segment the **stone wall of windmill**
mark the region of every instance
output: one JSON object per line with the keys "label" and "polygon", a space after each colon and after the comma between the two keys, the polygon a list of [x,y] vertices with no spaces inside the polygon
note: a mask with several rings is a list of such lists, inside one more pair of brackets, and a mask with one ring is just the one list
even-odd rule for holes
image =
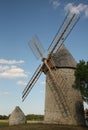
{"label": "stone wall of windmill", "polygon": [[48,71],[46,74],[46,88],[45,105],[45,119],[44,119],[46,123],[55,123],[62,124],[79,125],[84,125],[85,123],[84,118],[84,114],[83,103],[81,95],[79,91],[74,89],[72,86],[74,82],[75,78],[74,73],[76,65],[76,63],[74,59],[70,53],[68,51],[64,45],[62,45],[60,49],[58,51],[53,57],[53,59],[56,65],[56,70],[53,69],[54,74],[54,76],[55,74],[57,79],[58,77],[57,84],[52,77]]}

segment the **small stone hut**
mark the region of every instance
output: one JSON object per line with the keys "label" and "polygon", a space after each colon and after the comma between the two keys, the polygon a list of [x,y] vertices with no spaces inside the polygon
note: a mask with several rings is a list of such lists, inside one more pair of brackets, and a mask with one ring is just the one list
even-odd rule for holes
{"label": "small stone hut", "polygon": [[9,118],[9,124],[10,126],[13,125],[25,124],[26,122],[26,118],[24,114],[20,108],[21,107],[17,106],[16,107],[13,111]]}
{"label": "small stone hut", "polygon": [[[53,88],[55,88],[54,86],[57,85],[53,81],[48,71],[45,72],[46,76],[46,84],[45,107],[45,117],[44,119],[45,123],[55,123],[60,124],[77,125],[84,125],[84,111],[82,98],[80,92],[72,87],[72,86],[74,83],[75,78],[74,73],[77,64],[75,60],[68,50],[67,49],[64,44],[62,44],[55,54],[52,55],[52,57],[54,61],[56,69],[51,68],[54,73],[58,76],[58,82],[59,86],[60,87],[56,86],[57,92],[57,93],[55,92]],[[65,106],[66,109],[63,110],[63,106],[61,110],[61,105]],[[63,98],[64,99],[60,99],[60,93]],[[69,110],[69,114],[67,115],[64,113],[68,113]],[[62,93],[60,92],[62,91]],[[61,91],[60,90],[61,88]]]}

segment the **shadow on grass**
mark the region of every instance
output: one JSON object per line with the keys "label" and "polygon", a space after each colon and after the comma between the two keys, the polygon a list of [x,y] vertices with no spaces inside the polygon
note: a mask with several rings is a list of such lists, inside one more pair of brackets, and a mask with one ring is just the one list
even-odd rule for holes
{"label": "shadow on grass", "polygon": [[39,124],[35,123],[37,124],[34,123],[30,124],[32,123],[23,125],[12,126],[8,126],[8,123],[4,123],[6,124],[2,123],[0,126],[0,130],[88,130],[88,128],[87,127],[83,127],[71,126],[65,126],[61,125],[49,124],[40,124],[38,123]]}
{"label": "shadow on grass", "polygon": [[8,122],[0,122],[0,127],[2,127],[9,126]]}

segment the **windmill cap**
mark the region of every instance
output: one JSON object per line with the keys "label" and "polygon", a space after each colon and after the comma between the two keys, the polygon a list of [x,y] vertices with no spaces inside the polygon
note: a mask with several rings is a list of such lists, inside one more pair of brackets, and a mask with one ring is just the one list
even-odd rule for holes
{"label": "windmill cap", "polygon": [[53,54],[52,57],[55,63],[56,67],[61,68],[76,68],[77,63],[71,54],[67,49],[63,43],[56,52],[56,53]]}

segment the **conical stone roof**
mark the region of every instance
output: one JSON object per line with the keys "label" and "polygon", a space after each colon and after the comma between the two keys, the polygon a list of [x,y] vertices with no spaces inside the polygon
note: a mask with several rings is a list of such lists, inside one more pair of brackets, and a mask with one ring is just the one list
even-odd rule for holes
{"label": "conical stone roof", "polygon": [[55,63],[56,67],[61,68],[76,68],[77,63],[76,62],[72,55],[71,54],[67,49],[63,43],[59,48],[56,53],[54,53],[52,57]]}
{"label": "conical stone roof", "polygon": [[26,118],[24,114],[21,109],[17,106],[12,113],[9,118],[9,125],[14,125],[25,124],[26,122]]}

